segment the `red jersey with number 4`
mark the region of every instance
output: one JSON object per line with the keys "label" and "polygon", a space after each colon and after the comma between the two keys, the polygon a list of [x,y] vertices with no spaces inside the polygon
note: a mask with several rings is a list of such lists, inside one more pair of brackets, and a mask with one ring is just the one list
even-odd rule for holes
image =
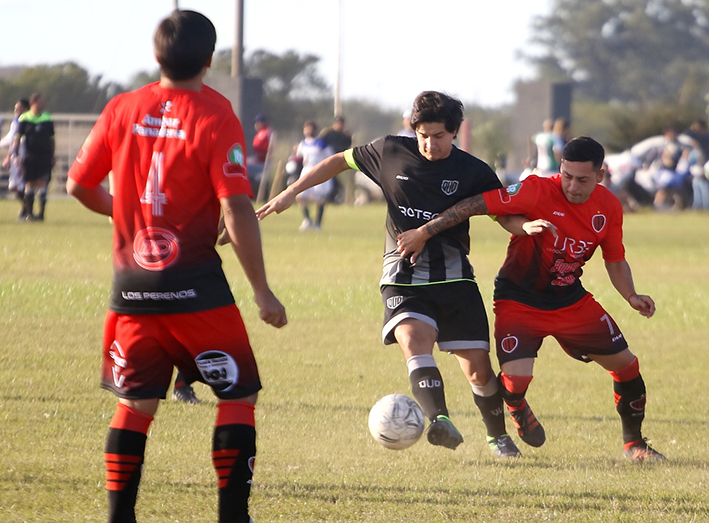
{"label": "red jersey with number 4", "polygon": [[625,260],[625,252],[622,240],[622,206],[615,196],[602,185],[597,185],[588,200],[581,204],[570,203],[562,192],[561,174],[546,178],[530,176],[521,183],[482,194],[490,214],[497,215],[521,214],[532,220],[544,219],[558,227],[556,239],[550,230],[534,236],[513,236],[510,241],[505,261],[496,279],[494,299],[509,299],[542,309],[552,310],[568,306],[576,302],[586,294],[579,279],[583,272],[582,267],[600,245],[605,261],[618,262]]}
{"label": "red jersey with number 4", "polygon": [[221,268],[221,260],[215,249],[220,211],[219,198],[237,194],[251,194],[247,176],[243,130],[228,100],[209,87],[203,85],[200,92],[181,89],[165,89],[154,83],[137,90],[114,97],[108,104],[98,120],[69,172],[69,177],[77,183],[88,188],[96,187],[112,172],[114,239],[114,278],[110,309],[119,313],[180,313],[211,309],[235,302]]}

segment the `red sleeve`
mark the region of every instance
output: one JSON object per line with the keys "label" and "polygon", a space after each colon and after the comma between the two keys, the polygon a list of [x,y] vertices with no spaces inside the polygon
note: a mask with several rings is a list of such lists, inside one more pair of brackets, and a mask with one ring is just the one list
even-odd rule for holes
{"label": "red sleeve", "polygon": [[522,183],[518,183],[510,186],[483,193],[483,197],[490,215],[502,216],[516,214],[526,214],[534,209],[539,198],[539,185],[536,180],[536,177],[530,177]]}
{"label": "red sleeve", "polygon": [[109,135],[115,104],[118,96],[111,100],[102,113],[86,139],[68,173],[68,177],[80,185],[89,188],[95,188],[101,183],[111,170],[112,166],[111,161],[112,156],[111,152]]}
{"label": "red sleeve", "polygon": [[236,194],[246,194],[253,197],[247,175],[246,160],[246,152],[242,127],[238,119],[233,113],[224,117],[216,130],[214,152],[211,156],[210,175],[215,192],[218,198],[222,198]]}

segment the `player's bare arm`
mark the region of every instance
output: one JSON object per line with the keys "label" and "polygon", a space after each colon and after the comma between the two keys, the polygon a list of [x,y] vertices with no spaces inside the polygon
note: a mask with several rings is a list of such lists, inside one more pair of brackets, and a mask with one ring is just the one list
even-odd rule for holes
{"label": "player's bare arm", "polygon": [[244,194],[239,194],[220,199],[226,229],[231,239],[232,247],[254,292],[254,299],[259,308],[260,318],[266,323],[278,328],[287,324],[286,310],[269,288],[267,281],[262,251],[261,238],[258,224],[249,198]]}
{"label": "player's bare arm", "polygon": [[[404,257],[410,256],[411,263],[415,263],[416,259],[423,249],[428,239],[444,230],[462,222],[472,216],[489,214],[486,204],[482,195],[476,195],[462,200],[419,228],[403,232],[397,238],[398,252]],[[545,220],[530,220],[522,216],[516,215],[512,216],[498,217],[498,223],[509,232],[516,235],[531,235],[538,234],[548,229],[556,236],[556,227],[551,223]]]}
{"label": "player's bare arm", "polygon": [[558,237],[557,227],[550,222],[542,219],[530,220],[524,216],[520,215],[508,215],[506,216],[499,216],[495,219],[502,227],[513,235],[522,236],[526,235],[531,236],[541,233],[548,229],[555,238]]}
{"label": "player's bare arm", "polygon": [[113,196],[100,185],[94,188],[88,188],[80,185],[70,178],[67,179],[66,188],[68,194],[74,197],[83,205],[90,210],[110,217],[112,216]]}
{"label": "player's bare arm", "polygon": [[636,293],[629,264],[625,260],[620,262],[605,262],[605,266],[610,279],[613,285],[633,309],[637,310],[640,314],[648,318],[652,317],[656,309],[655,304],[650,296]]}
{"label": "player's bare arm", "polygon": [[349,168],[343,153],[338,153],[323,160],[305,175],[300,178],[294,183],[272,199],[263,206],[256,210],[256,216],[260,220],[274,212],[278,214],[290,207],[294,202],[297,195],[309,188],[322,183],[336,176]]}

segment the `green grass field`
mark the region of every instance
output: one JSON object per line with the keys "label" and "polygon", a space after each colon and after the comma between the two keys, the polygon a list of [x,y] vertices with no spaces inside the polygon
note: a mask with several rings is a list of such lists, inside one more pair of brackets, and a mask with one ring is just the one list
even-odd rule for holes
{"label": "green grass field", "polygon": [[[542,349],[528,398],[547,431],[548,443],[536,450],[519,442],[524,458],[511,461],[496,461],[484,443],[484,427],[472,402],[471,392],[452,356],[436,355],[444,377],[451,416],[467,441],[455,451],[431,446],[423,440],[406,451],[391,451],[376,445],[367,430],[368,409],[379,397],[394,392],[410,393],[404,360],[396,347],[384,347],[380,340],[382,307],[377,286],[383,242],[384,207],[376,205],[362,208],[329,207],[322,233],[297,233],[300,216],[295,209],[263,221],[262,230],[271,286],[287,308],[290,324],[279,331],[260,323],[249,288],[233,255],[224,247],[225,268],[248,326],[264,383],[257,410],[258,454],[251,505],[256,523],[355,522],[690,522],[709,521],[709,402],[705,401],[709,370],[709,214],[639,214],[626,216],[626,247],[638,290],[655,298],[659,310],[653,319],[644,319],[626,305],[607,281],[599,251],[586,270],[584,284],[617,320],[639,359],[649,395],[644,431],[654,446],[669,457],[667,464],[637,465],[623,460],[619,419],[614,410],[611,379],[601,368],[573,361],[550,339]],[[111,226],[105,218],[93,214],[68,199],[49,202],[46,223],[16,223],[17,202],[0,201],[0,522],[105,522],[103,443],[116,399],[98,388],[102,327],[111,277]],[[215,401],[204,385],[195,386],[204,403],[195,407],[164,401],[150,431],[137,519],[143,523],[216,522],[216,476],[209,461]],[[485,300],[491,306],[492,280],[504,257],[507,234],[487,218],[474,218],[471,255]]]}

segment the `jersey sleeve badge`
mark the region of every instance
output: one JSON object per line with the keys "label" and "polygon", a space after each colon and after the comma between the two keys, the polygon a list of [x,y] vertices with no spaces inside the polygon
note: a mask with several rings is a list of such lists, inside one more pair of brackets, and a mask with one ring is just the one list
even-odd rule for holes
{"label": "jersey sleeve badge", "polygon": [[512,197],[518,193],[521,187],[522,183],[518,183],[499,189],[501,203],[509,203]]}
{"label": "jersey sleeve badge", "polygon": [[245,157],[242,145],[238,143],[231,147],[227,154],[228,161],[223,166],[223,172],[228,177],[241,177],[246,178],[245,163]]}

